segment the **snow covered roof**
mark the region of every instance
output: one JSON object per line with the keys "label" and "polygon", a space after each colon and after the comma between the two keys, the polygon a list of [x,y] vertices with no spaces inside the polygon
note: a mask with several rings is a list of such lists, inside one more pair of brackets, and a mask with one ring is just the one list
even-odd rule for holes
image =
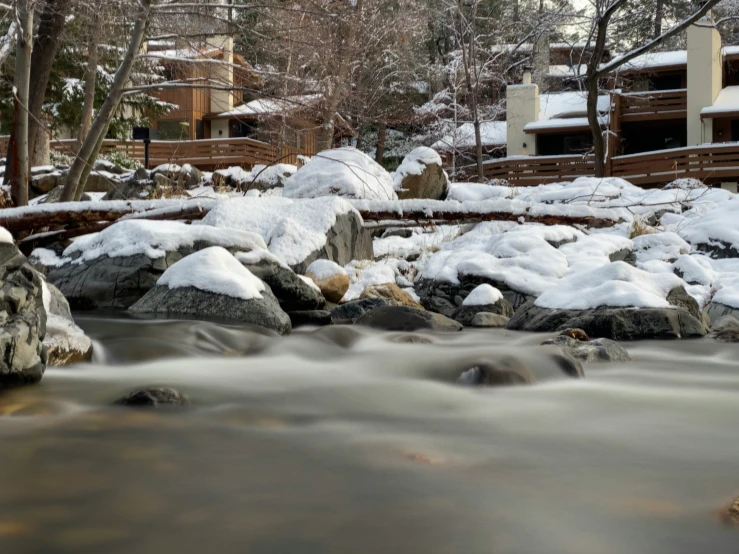
{"label": "snow covered roof", "polygon": [[[587,114],[587,93],[578,91],[572,92],[564,92],[548,94],[542,94],[540,97],[540,106],[539,121],[575,117],[581,117]],[[597,102],[598,111],[602,113],[608,111],[610,107],[610,97],[607,95],[600,95]]]}
{"label": "snow covered roof", "polygon": [[587,65],[583,64],[577,65],[550,65],[547,74],[550,77],[573,77],[586,75]]}
{"label": "snow covered roof", "polygon": [[713,105],[708,107],[704,107],[701,111],[701,117],[708,118],[718,117],[724,114],[735,112],[739,112],[739,86],[730,86],[721,90]]}
{"label": "snow covered roof", "polygon": [[[532,133],[541,132],[549,130],[553,131],[561,129],[574,130],[587,130],[589,127],[588,117],[576,117],[574,118],[567,118],[553,119],[529,123],[524,128],[525,133]],[[609,115],[599,117],[601,126],[609,124]]]}
{"label": "snow covered roof", "polygon": [[[474,147],[476,143],[475,138],[474,127],[472,123],[466,123],[461,125],[451,134],[445,136],[430,147],[438,151],[443,151],[461,148],[467,148]],[[483,146],[501,146],[507,144],[507,123],[504,121],[481,122],[481,137]]]}
{"label": "snow covered roof", "polygon": [[[687,50],[675,50],[677,51],[655,52],[650,52],[637,57],[623,65],[619,71],[641,71],[653,69],[662,69],[672,67],[679,67],[687,65]],[[728,57],[739,56],[739,46],[723,46],[722,53],[724,57]]]}
{"label": "snow covered roof", "polygon": [[289,112],[310,105],[314,105],[319,99],[319,95],[301,95],[299,96],[292,96],[280,99],[271,99],[267,98],[254,100],[241,105],[229,111],[219,114],[220,116],[247,117],[268,115]]}

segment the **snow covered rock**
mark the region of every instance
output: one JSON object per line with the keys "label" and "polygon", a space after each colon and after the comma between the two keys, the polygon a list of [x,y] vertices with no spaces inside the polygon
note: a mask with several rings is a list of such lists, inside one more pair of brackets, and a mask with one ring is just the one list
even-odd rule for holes
{"label": "snow covered rock", "polygon": [[156,286],[130,308],[131,313],[154,314],[240,322],[261,326],[283,334],[291,332],[290,317],[282,311],[277,300],[266,285],[241,264],[231,253],[220,247],[208,247],[184,258],[167,269],[158,280]]}
{"label": "snow covered rock", "polygon": [[144,199],[149,197],[153,194],[155,187],[155,183],[148,171],[143,169],[139,169],[124,182],[110,187],[102,200],[123,200],[127,199],[138,200]]}
{"label": "snow covered rock", "polygon": [[43,282],[41,276],[28,264],[27,259],[18,251],[6,229],[0,228],[0,314],[2,325],[0,329],[0,388],[11,386],[37,382],[42,378],[46,364],[46,351],[43,344],[46,333],[46,322],[47,318],[43,300]]}
{"label": "snow covered rock", "polygon": [[354,148],[346,147],[320,152],[294,174],[286,180],[283,195],[288,198],[313,198],[325,196],[338,196],[355,199],[382,200],[397,200],[393,178],[384,168],[362,152]]}
{"label": "snow covered rock", "polygon": [[446,199],[449,182],[446,174],[442,167],[442,159],[436,151],[426,147],[418,147],[405,156],[401,164],[393,174],[394,184],[400,199],[411,199],[415,198],[441,200]]}
{"label": "snow covered rock", "polygon": [[310,278],[318,287],[325,298],[329,301],[335,303],[339,303],[346,293],[349,288],[350,284],[349,276],[344,268],[332,261],[320,259],[313,262],[309,265],[306,271],[306,276]]}
{"label": "snow covered rock", "polygon": [[643,263],[655,260],[659,260],[669,262],[673,262],[683,255],[690,253],[691,249],[689,244],[679,236],[672,232],[660,232],[662,233],[646,234],[638,236],[633,239],[634,251],[637,263]]}
{"label": "snow covered rock", "polygon": [[211,246],[221,246],[235,252],[267,249],[264,241],[256,234],[235,229],[223,229],[202,225],[188,225],[177,222],[128,220],[119,222],[103,231],[77,239],[47,271],[47,280],[58,287],[74,309],[87,309],[106,308],[127,309],[151,289],[166,269],[189,254]]}
{"label": "snow covered rock", "polygon": [[680,338],[706,335],[706,330],[698,305],[683,289],[684,282],[672,273],[651,274],[621,262],[615,262],[595,270],[576,274],[562,280],[556,285],[519,309],[509,323],[508,329],[547,332],[569,328],[583,329],[588,335],[621,340],[629,340],[651,338]]}
{"label": "snow covered rock", "polygon": [[225,169],[216,170],[213,174],[212,178],[214,186],[236,188],[242,191],[256,190],[257,191],[265,191],[270,189],[284,187],[285,181],[297,171],[297,166],[290,164],[284,164],[280,163],[269,166],[258,164],[253,167],[251,171],[246,171],[239,167],[232,167]]}
{"label": "snow covered rock", "polygon": [[384,283],[367,286],[360,296],[360,299],[373,298],[382,298],[388,301],[389,305],[396,306],[406,306],[423,309],[423,306],[417,302],[408,292],[400,288],[394,283]]}
{"label": "snow covered rock", "polygon": [[492,322],[490,317],[477,318],[476,324],[474,324],[477,314],[482,313],[493,314],[509,318],[513,316],[513,308],[500,291],[485,282],[473,289],[458,308],[452,313],[452,318],[467,327],[474,326],[491,326],[489,325],[480,325],[487,319],[488,324]]}
{"label": "snow covered rock", "polygon": [[726,342],[739,342],[739,320],[729,315],[727,315],[719,318],[712,324],[711,335],[714,339]]}
{"label": "snow covered rock", "polygon": [[320,310],[325,307],[325,299],[320,290],[295,273],[272,254],[264,250],[255,250],[247,253],[237,252],[236,257],[250,272],[266,283],[277,298],[283,310],[288,312]]}
{"label": "snow covered rock", "polygon": [[44,339],[44,345],[47,351],[47,365],[52,366],[60,366],[87,360],[91,358],[93,351],[93,343],[74,322],[69,305],[63,295],[53,284],[43,282],[43,295],[44,305],[47,315],[46,335]]}
{"label": "snow covered rock", "polygon": [[353,260],[373,259],[371,236],[363,226],[362,216],[347,202],[338,198],[320,198],[304,200],[292,200],[287,198],[273,197],[259,198],[245,197],[225,200],[217,204],[200,223],[216,227],[249,231],[260,235],[269,246],[269,250],[299,274],[304,274],[309,265],[317,259],[328,259],[342,266]]}
{"label": "snow covered rock", "polygon": [[451,319],[439,314],[426,311],[421,309],[403,306],[383,306],[369,311],[356,320],[355,324],[367,326],[388,331],[401,331],[408,332],[420,330],[443,331],[462,331],[462,325]]}
{"label": "snow covered rock", "polygon": [[678,230],[679,235],[700,251],[704,252],[717,259],[726,258],[739,258],[739,198],[732,198],[714,208],[707,211],[694,208],[684,214],[686,218]]}
{"label": "snow covered rock", "polygon": [[181,166],[174,164],[163,164],[151,171],[151,179],[156,180],[157,175],[161,175],[170,181],[175,186],[185,189],[190,189],[198,186],[203,180],[203,175],[201,171],[189,164]]}

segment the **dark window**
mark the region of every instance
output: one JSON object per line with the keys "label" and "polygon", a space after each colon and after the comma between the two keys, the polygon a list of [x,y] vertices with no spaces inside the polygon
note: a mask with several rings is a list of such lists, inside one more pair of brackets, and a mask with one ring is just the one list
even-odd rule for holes
{"label": "dark window", "polygon": [[682,80],[680,75],[672,75],[668,76],[664,76],[654,77],[650,79],[650,90],[656,91],[673,90],[682,88]]}
{"label": "dark window", "polygon": [[231,136],[234,138],[255,138],[256,134],[256,129],[251,125],[247,123],[238,121],[232,123],[231,130]]}
{"label": "dark window", "polygon": [[204,135],[204,124],[203,120],[199,119],[200,120],[196,120],[196,138],[197,140],[201,140],[205,138]]}
{"label": "dark window", "polygon": [[189,123],[185,120],[166,120],[157,122],[161,140],[169,140],[173,141],[189,139]]}

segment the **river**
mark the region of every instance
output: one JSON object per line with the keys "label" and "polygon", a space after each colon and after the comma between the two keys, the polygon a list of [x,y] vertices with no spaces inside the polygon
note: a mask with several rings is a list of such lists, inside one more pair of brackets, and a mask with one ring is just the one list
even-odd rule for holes
{"label": "river", "polygon": [[[250,329],[203,323],[80,317],[77,321],[97,343],[93,364],[48,370],[41,384],[0,394],[0,553],[104,553],[475,554],[736,554],[739,550],[739,530],[722,525],[716,513],[739,493],[739,346],[707,340],[625,343],[633,362],[585,366],[586,379],[566,378],[540,343],[546,336],[495,330],[431,336],[428,343],[399,341],[398,335],[351,327],[330,327],[279,338]],[[537,385],[486,389],[456,385],[455,378],[470,364],[504,355],[518,356],[539,378]],[[188,394],[194,405],[188,409],[137,410],[112,406],[112,401],[145,384],[169,386]]]}

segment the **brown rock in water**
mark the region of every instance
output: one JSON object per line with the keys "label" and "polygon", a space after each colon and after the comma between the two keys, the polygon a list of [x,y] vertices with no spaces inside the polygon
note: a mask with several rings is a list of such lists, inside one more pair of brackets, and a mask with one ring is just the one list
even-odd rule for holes
{"label": "brown rock in water", "polygon": [[350,285],[350,281],[348,276],[344,274],[336,274],[330,277],[323,279],[319,279],[309,271],[305,274],[314,281],[321,291],[323,295],[329,302],[338,303],[340,302],[348,290]]}
{"label": "brown rock in water", "polygon": [[739,497],[737,497],[729,506],[721,510],[719,514],[720,518],[725,524],[735,526],[739,526]]}
{"label": "brown rock in water", "polygon": [[410,294],[393,283],[385,283],[383,284],[373,285],[366,287],[360,296],[360,299],[371,298],[382,298],[388,301],[391,306],[404,306],[423,309],[423,306],[414,300]]}
{"label": "brown rock in water", "polygon": [[185,407],[190,405],[190,401],[187,396],[174,389],[163,387],[150,387],[133,391],[125,397],[118,400],[113,404],[130,407],[147,407],[174,406]]}
{"label": "brown rock in water", "polygon": [[485,387],[519,385],[531,384],[536,381],[524,364],[516,358],[512,357],[504,357],[492,363],[482,363],[470,368],[462,373],[457,380],[457,383],[461,384]]}
{"label": "brown rock in water", "polygon": [[559,334],[562,336],[566,336],[572,338],[576,340],[585,342],[590,340],[590,339],[586,332],[581,329],[569,328],[564,330]]}

